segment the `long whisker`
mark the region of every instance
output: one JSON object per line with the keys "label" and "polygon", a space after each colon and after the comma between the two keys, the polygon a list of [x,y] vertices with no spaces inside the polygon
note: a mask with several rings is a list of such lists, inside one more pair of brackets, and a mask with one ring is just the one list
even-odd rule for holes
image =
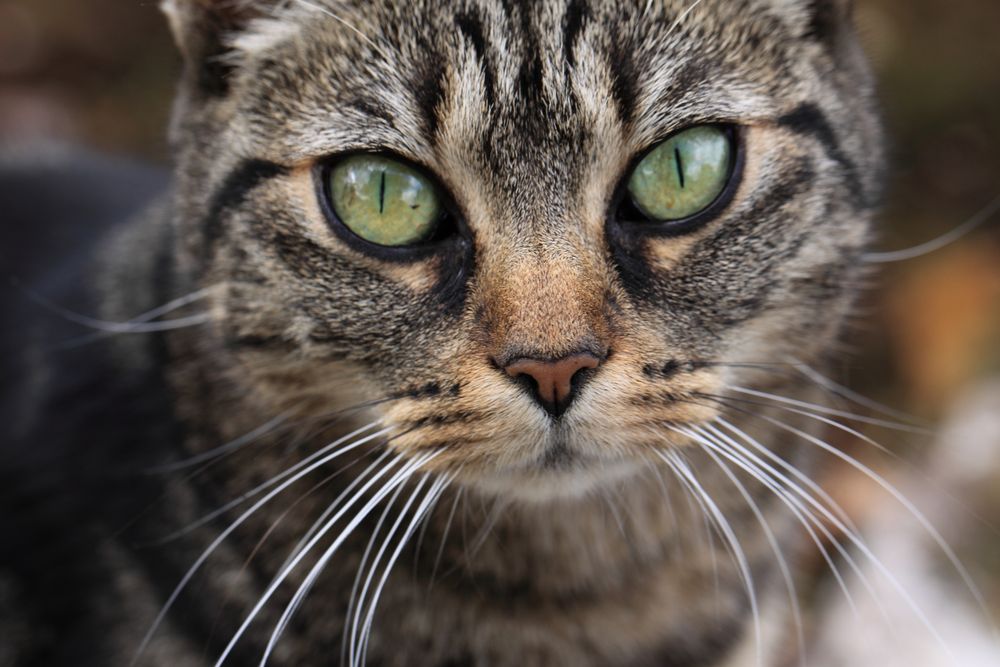
{"label": "long whisker", "polygon": [[[183,590],[215,550],[241,525],[258,510],[283,491],[303,477],[347,452],[357,448],[390,432],[389,427],[353,442],[349,442],[350,438],[370,430],[370,425],[350,434],[325,448],[312,457],[320,459],[301,469],[258,501],[242,514],[215,538],[188,570],[168,598],[141,642],[130,664],[134,666],[148,646],[150,641]],[[273,484],[281,475],[256,488],[262,490]],[[349,443],[339,448],[335,447],[344,442]],[[311,459],[305,459],[302,464],[306,463]]]}
{"label": "long whisker", "polygon": [[[859,578],[872,597],[878,601],[863,572],[852,557],[816,515],[816,510],[825,517],[832,517],[831,513],[811,495],[788,477],[780,472],[740,444],[710,424],[704,426],[715,437],[709,438],[708,444],[722,455],[756,478],[774,493],[788,506],[815,543],[838,583],[853,612],[857,615],[857,610],[850,591],[824,545],[817,535],[812,526],[821,533],[823,538],[834,547]],[[850,524],[841,523],[839,519],[827,518],[829,522],[858,543],[862,542],[860,532]],[[763,453],[771,454],[768,450],[737,428],[738,435]],[[804,505],[796,496],[806,501],[815,511]],[[779,457],[775,457],[781,463],[786,463]]]}
{"label": "long whisker", "polygon": [[[881,476],[854,458],[812,435],[765,415],[754,415],[794,434],[840,459],[863,474],[881,487],[913,515],[936,543],[962,578],[965,585],[981,607],[982,612],[990,621],[993,628],[992,615],[986,606],[984,599],[968,573],[953,551],[923,514],[897,489]],[[952,650],[927,617],[925,613],[908,592],[863,543],[855,542],[851,533],[845,532],[849,539],[866,552],[872,562],[888,580],[935,638],[944,651],[954,659]]]}
{"label": "long whisker", "polygon": [[369,587],[389,541],[397,530],[406,512],[412,504],[426,480],[424,476],[403,508],[398,514],[395,521],[374,557],[369,564],[383,526],[389,517],[393,506],[404,489],[402,485],[398,487],[387,503],[372,533],[358,567],[345,618],[343,634],[341,664],[346,663],[348,659],[353,659],[355,644],[355,637]]}
{"label": "long whisker", "polygon": [[968,571],[952,548],[924,514],[900,491],[879,474],[853,457],[820,439],[796,428],[764,415],[758,416],[798,436],[840,459],[872,480],[888,493],[914,517],[945,555],[961,578],[965,586],[973,597],[988,620],[995,633],[997,629],[993,616],[981,592]]}
{"label": "long whisker", "polygon": [[431,574],[428,581],[428,592],[434,583],[446,545],[447,540],[459,503],[465,492],[465,488],[461,487],[458,492],[454,494],[454,498],[451,507],[445,526],[432,568]]}
{"label": "long whisker", "polygon": [[409,541],[418,524],[432,509],[450,481],[448,477],[441,477],[436,481],[415,512],[413,517],[403,536],[399,541],[385,568],[381,579],[372,596],[365,622],[359,646],[359,658],[352,663],[352,665],[364,665],[366,657],[376,606],[393,567],[400,555],[403,548]]}
{"label": "long whisker", "polygon": [[370,46],[373,50],[384,58],[388,63],[390,60],[380,46],[373,41],[370,37],[361,32],[358,28],[337,15],[328,7],[313,3],[307,0],[292,0],[297,4],[322,14],[336,21],[357,35]]}
{"label": "long whisker", "polygon": [[222,445],[182,460],[163,465],[153,467],[146,470],[146,474],[155,475],[171,473],[190,468],[215,459],[242,448],[277,430],[286,423],[290,414],[284,413],[271,419],[260,426],[245,434],[229,441]]}
{"label": "long whisker", "polygon": [[673,451],[659,451],[658,455],[676,472],[680,480],[702,499],[730,547],[745,586],[753,615],[756,643],[757,665],[763,667],[763,645],[759,607],[751,569],[749,563],[737,537],[728,521],[717,505],[684,461]]}
{"label": "long whisker", "polygon": [[[705,426],[719,437],[709,439],[707,444],[729,460],[756,478],[770,490],[786,505],[809,535],[829,569],[855,617],[860,619],[856,604],[848,586],[826,547],[817,535],[816,530],[833,546],[855,574],[891,628],[888,615],[865,575],[854,559],[816,516],[814,512],[802,504],[790,491],[800,497],[826,517],[832,516],[825,508],[790,479],[776,470],[744,447],[709,424]],[[860,537],[851,533],[852,540],[857,544],[864,545]],[[839,525],[842,531],[847,534],[846,526],[828,518],[835,525]],[[866,547],[861,546],[863,553],[871,553]],[[781,481],[785,488],[780,487],[776,479]]]}
{"label": "long whisker", "polygon": [[869,417],[820,405],[786,397],[775,394],[742,387],[729,385],[728,389],[744,394],[749,395],[808,410],[812,412],[841,417],[860,422],[906,432],[927,435],[933,433],[931,429]]}
{"label": "long whisker", "polygon": [[[187,534],[225,514],[236,507],[255,497],[283,480],[289,480],[278,488],[282,490],[305,475],[340,455],[372,440],[392,432],[392,427],[383,429],[359,442],[348,445],[329,458],[325,458],[329,453],[353,438],[380,425],[378,421],[364,426],[349,434],[344,436],[315,452],[284,471],[221,506],[162,539],[160,543],[166,543]],[[322,462],[314,464],[319,458]]]}
{"label": "long whisker", "polygon": [[[312,568],[286,608],[278,622],[278,635],[282,631],[329,561],[343,543],[376,506],[399,485],[405,483],[416,470],[439,454],[436,450],[404,464],[350,520]],[[336,524],[379,480],[406,458],[400,454],[379,470],[352,496],[300,552],[272,581],[236,631],[216,662],[216,667],[221,667],[251,624],[287,577],[316,545]],[[269,641],[269,650],[274,648]]]}
{"label": "long whisker", "polygon": [[344,499],[351,495],[355,489],[365,482],[368,475],[382,466],[387,458],[391,457],[391,451],[386,449],[368,466],[347,485],[333,501],[329,504],[292,549],[282,565],[278,569],[282,572],[296,556],[303,552],[304,548],[326,523],[329,518],[340,506]]}
{"label": "long whisker", "polygon": [[711,438],[702,428],[696,426],[691,429],[679,429],[682,433],[686,433],[701,444],[703,450],[716,464],[734,486],[745,501],[761,527],[776,559],[779,570],[785,584],[788,595],[796,630],[796,639],[803,666],[805,662],[805,646],[804,629],[797,591],[788,563],[769,523],[764,516],[758,505],[746,488],[735,475],[730,468],[712,449],[705,441]]}
{"label": "long whisker", "polygon": [[1000,195],[998,195],[982,209],[964,222],[951,230],[929,241],[910,248],[894,251],[865,253],[862,257],[862,261],[875,264],[893,263],[912,259],[935,252],[960,239],[978,227],[990,220],[1000,209]]}
{"label": "long whisker", "polygon": [[820,387],[858,405],[900,421],[904,423],[908,422],[912,423],[919,421],[913,416],[885,405],[869,398],[825,376],[810,366],[798,360],[793,360],[793,365],[799,373]]}
{"label": "long whisker", "polygon": [[207,312],[163,322],[152,322],[157,318],[210,296],[218,287],[218,285],[196,291],[140,315],[128,321],[111,321],[87,316],[55,303],[34,290],[21,284],[19,280],[15,279],[11,282],[30,299],[47,310],[73,323],[107,334],[149,333],[174,329],[205,323],[211,320],[211,314]]}

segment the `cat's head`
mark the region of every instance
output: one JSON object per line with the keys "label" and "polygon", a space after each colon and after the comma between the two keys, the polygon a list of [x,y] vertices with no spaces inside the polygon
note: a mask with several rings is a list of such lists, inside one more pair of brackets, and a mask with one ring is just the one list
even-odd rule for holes
{"label": "cat's head", "polygon": [[395,432],[390,446],[407,454],[441,450],[431,467],[456,471],[468,482],[527,496],[575,491],[641,465],[653,451],[682,441],[671,427],[710,419],[728,385],[780,378],[752,365],[816,359],[832,345],[855,292],[878,186],[881,148],[869,74],[850,26],[848,2],[837,0],[544,0],[539,2],[406,0],[167,0],[167,7],[187,64],[172,133],[179,160],[176,213],[184,270],[203,284],[224,283],[213,333],[236,381],[281,408],[316,415],[370,400]]}

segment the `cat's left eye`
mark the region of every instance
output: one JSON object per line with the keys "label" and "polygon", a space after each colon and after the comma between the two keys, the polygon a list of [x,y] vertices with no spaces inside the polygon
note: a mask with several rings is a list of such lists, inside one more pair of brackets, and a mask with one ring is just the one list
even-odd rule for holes
{"label": "cat's left eye", "polygon": [[334,165],[326,174],[327,197],[338,220],[352,233],[367,242],[381,246],[394,247],[413,246],[429,240],[433,237],[444,214],[444,208],[434,183],[416,169],[396,159],[376,154],[359,154],[346,157]]}
{"label": "cat's left eye", "polygon": [[681,131],[656,146],[641,159],[627,180],[627,194],[631,203],[641,217],[653,222],[672,222],[689,219],[707,210],[720,198],[732,176],[735,154],[731,133],[727,128],[713,125],[700,125]]}

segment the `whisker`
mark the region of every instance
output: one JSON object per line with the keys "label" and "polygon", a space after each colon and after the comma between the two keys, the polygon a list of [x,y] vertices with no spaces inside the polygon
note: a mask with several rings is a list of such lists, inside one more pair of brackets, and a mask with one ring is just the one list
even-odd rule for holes
{"label": "whisker", "polygon": [[658,451],[659,456],[677,473],[680,480],[702,499],[714,518],[715,523],[722,533],[730,548],[746,588],[753,616],[756,645],[757,663],[759,667],[763,667],[763,645],[760,614],[752,573],[744,551],[730,524],[709,494],[696,478],[685,462],[673,451]]}
{"label": "whisker", "polygon": [[292,0],[297,4],[322,14],[336,21],[356,34],[387,62],[392,62],[379,45],[353,25],[334,13],[329,7],[319,5],[307,0]]}
{"label": "whisker", "polygon": [[[287,478],[293,478],[283,485],[279,489],[283,489],[303,476],[346,452],[391,432],[392,428],[390,427],[368,436],[361,441],[348,445],[328,458],[322,458],[350,439],[380,425],[378,421],[364,426],[324,447],[263,483],[244,493],[215,510],[206,514],[183,528],[163,538],[160,543],[166,543],[189,533],[221,516]],[[320,463],[311,466],[316,459],[321,459]]]}
{"label": "whisker", "polygon": [[904,423],[908,422],[913,423],[918,421],[915,417],[904,412],[897,410],[871,399],[823,375],[810,366],[800,361],[794,360],[793,365],[797,371],[820,387],[856,404],[898,420]]}
{"label": "whisker", "polygon": [[260,439],[266,435],[275,431],[287,421],[289,414],[285,413],[270,420],[249,432],[217,447],[182,460],[149,468],[144,473],[151,475],[167,474],[190,468],[215,459],[237,450]]}
{"label": "whisker", "polygon": [[[812,540],[829,569],[855,617],[861,619],[850,589],[816,530],[833,546],[859,579],[888,623],[889,617],[861,568],[814,512],[788,492],[793,492],[828,517],[832,516],[818,502],[791,480],[761,460],[738,443],[719,432],[720,439],[710,439],[710,446],[766,486],[790,511]],[[857,543],[862,544],[860,536],[854,536]],[[781,481],[785,488],[778,485],[775,476]],[[838,524],[835,520],[828,518],[831,523]],[[840,523],[842,532],[848,533]]]}
{"label": "whisker", "polygon": [[[859,461],[822,440],[796,428],[765,415],[755,416],[796,435],[838,458],[857,470],[876,483],[906,509],[921,525],[942,551],[961,578],[965,586],[976,601],[985,617],[989,620],[991,627],[996,631],[995,623],[982,595],[969,574],[952,549],[924,515],[897,489],[880,475]],[[955,658],[950,648],[927,618],[925,614],[906,591],[876,558],[873,562],[893,585],[950,657]]]}
{"label": "whisker", "polygon": [[428,592],[435,582],[437,573],[447,541],[448,535],[458,507],[459,502],[466,490],[463,486],[454,496],[452,504],[435,558],[428,584]]}
{"label": "whisker", "polygon": [[952,548],[928,519],[906,496],[879,474],[853,457],[820,439],[791,426],[763,415],[757,415],[787,430],[812,443],[840,459],[866,476],[886,491],[916,519],[945,555],[959,575],[968,591],[974,598],[989,621],[992,628],[996,631],[996,625],[985,599],[969,573]]}
{"label": "whisker", "polygon": [[365,621],[359,647],[359,658],[351,665],[363,665],[366,661],[366,657],[376,606],[393,567],[420,521],[432,510],[439,497],[451,480],[447,477],[441,477],[436,481],[414,513],[413,517],[403,536],[399,541],[385,568],[381,579],[373,594]]}
{"label": "whisker", "polygon": [[790,569],[771,527],[756,502],[744,486],[725,463],[704,441],[709,438],[702,428],[696,426],[691,429],[679,429],[686,432],[700,443],[705,452],[723,472],[744,499],[760,525],[776,559],[780,573],[784,581],[788,594],[796,629],[796,640],[803,667],[805,664],[805,643],[803,622],[797,592]]}
{"label": "whisker", "polygon": [[329,503],[321,514],[293,547],[278,571],[284,570],[292,560],[302,552],[305,547],[326,522],[331,515],[339,508],[344,499],[363,483],[368,475],[382,466],[385,460],[391,456],[391,451],[386,448],[381,454],[347,485],[333,501]]}
{"label": "whisker", "polygon": [[[368,425],[328,446],[313,456],[314,461],[318,456],[319,460],[301,469],[258,501],[242,514],[215,538],[188,570],[171,593],[154,620],[152,625],[143,638],[130,664],[134,666],[148,646],[150,641],[183,590],[215,550],[241,525],[258,510],[287,488],[308,474],[345,453],[392,431],[387,428],[337,449],[335,447],[353,437],[370,429],[372,425]],[[281,475],[260,486],[251,494],[264,489],[273,484]],[[300,465],[307,463],[310,459],[305,459]]]}
{"label": "whisker", "polygon": [[[391,472],[396,465],[404,461],[405,457],[400,454],[390,460],[388,464],[375,471],[371,478],[352,496],[302,550],[283,568],[277,573],[232,637],[215,664],[219,667],[223,664],[255,618],[295,567],[299,564],[318,542],[382,477]],[[290,617],[289,610],[296,608],[328,560],[355,528],[374,508],[387,495],[407,479],[419,460],[404,464],[362,509],[358,511],[311,570],[296,592],[278,623],[279,628]]]}
{"label": "whisker", "polygon": [[910,248],[893,251],[865,253],[862,257],[862,261],[874,264],[881,264],[905,261],[935,252],[955,242],[991,219],[1000,209],[1000,195],[998,195],[978,212],[961,224],[945,233],[931,240]]}
{"label": "whisker", "polygon": [[211,314],[207,312],[162,322],[152,322],[157,318],[210,296],[218,287],[218,285],[193,292],[124,322],[103,320],[85,315],[55,303],[35,290],[22,284],[18,279],[12,279],[12,284],[16,287],[28,298],[47,310],[69,321],[105,334],[147,333],[171,330],[204,323],[211,321]]}
{"label": "whisker", "polygon": [[[394,491],[396,487],[406,482],[417,469],[438,455],[437,450],[405,463],[350,520],[312,568],[285,609],[278,623],[278,636],[280,634],[331,558],[357,527],[385,497]],[[358,501],[384,476],[406,458],[401,453],[375,473],[339,510],[288,565],[277,574],[232,637],[215,664],[219,667],[223,664],[251,624],[287,577],[312,550],[315,546]],[[269,642],[265,660],[273,648],[273,644]]]}
{"label": "whisker", "polygon": [[[392,508],[405,488],[401,484],[389,499],[374,528],[358,567],[349,600],[348,608],[344,620],[343,638],[341,642],[341,664],[345,664],[354,651],[355,633],[360,620],[364,600],[378,564],[391,537],[398,528],[399,523],[425,482],[426,476],[419,484],[410,499],[399,514],[395,523],[369,566],[369,562],[382,529],[391,513]],[[349,636],[350,644],[346,641]]]}
{"label": "whisker", "polygon": [[926,435],[933,433],[931,429],[890,421],[873,418],[812,403],[786,397],[775,394],[737,386],[731,385],[727,388],[737,392],[809,410],[813,412],[842,417],[852,420],[905,432]]}

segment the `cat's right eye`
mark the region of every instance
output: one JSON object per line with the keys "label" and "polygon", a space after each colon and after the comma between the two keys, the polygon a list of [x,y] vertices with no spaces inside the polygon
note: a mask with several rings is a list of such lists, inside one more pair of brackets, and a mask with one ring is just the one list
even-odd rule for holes
{"label": "cat's right eye", "polygon": [[416,245],[429,240],[434,236],[445,211],[434,183],[416,169],[396,159],[376,154],[359,154],[345,157],[326,172],[326,193],[334,214],[347,230],[363,240],[380,246],[401,247]]}

